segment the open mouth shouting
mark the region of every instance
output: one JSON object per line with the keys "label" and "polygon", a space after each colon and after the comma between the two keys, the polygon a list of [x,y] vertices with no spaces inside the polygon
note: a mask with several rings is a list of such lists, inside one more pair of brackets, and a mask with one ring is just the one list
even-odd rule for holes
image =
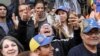
{"label": "open mouth shouting", "polygon": [[40,29],[40,32],[38,33],[43,34],[47,36],[51,36],[53,34],[52,29],[52,27],[48,24],[43,24]]}

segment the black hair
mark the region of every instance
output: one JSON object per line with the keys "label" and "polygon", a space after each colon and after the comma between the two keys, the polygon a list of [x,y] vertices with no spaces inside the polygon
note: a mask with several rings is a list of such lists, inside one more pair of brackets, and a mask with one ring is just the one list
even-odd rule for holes
{"label": "black hair", "polygon": [[20,19],[19,11],[19,7],[22,5],[29,5],[30,8],[30,5],[26,3],[22,3],[21,5],[20,3],[17,9],[17,14],[16,17],[17,15]]}
{"label": "black hair", "polygon": [[34,8],[38,3],[42,3],[45,8],[45,2],[42,0],[35,0],[34,4]]}
{"label": "black hair", "polygon": [[[21,5],[30,5],[26,3],[23,3],[18,6],[18,10],[19,12],[19,8]],[[29,7],[30,7],[31,6],[29,6]]]}
{"label": "black hair", "polygon": [[6,17],[8,14],[8,9],[6,5],[1,3],[0,4],[0,8],[2,6],[6,8],[7,12]]}
{"label": "black hair", "polygon": [[6,9],[7,11],[7,6],[1,3],[0,2],[0,6],[4,6]]}

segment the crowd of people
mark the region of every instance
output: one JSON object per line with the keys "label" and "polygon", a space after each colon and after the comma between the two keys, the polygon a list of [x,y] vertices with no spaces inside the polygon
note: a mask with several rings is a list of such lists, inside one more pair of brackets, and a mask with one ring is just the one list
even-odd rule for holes
{"label": "crowd of people", "polygon": [[[67,2],[63,5],[59,5],[59,6],[54,8],[49,9],[49,8],[46,2],[43,1],[45,0],[35,0],[34,3],[26,3],[25,0],[21,0],[17,1],[12,0],[12,1],[11,5],[7,7],[7,6],[2,3],[0,3],[0,56],[100,56],[100,0],[91,0],[93,1],[91,5],[91,12],[89,15],[85,14],[87,15],[79,14],[82,12],[78,12],[76,8],[76,10],[68,6]],[[74,2],[77,3],[79,2]],[[78,5],[79,7],[79,4]]]}

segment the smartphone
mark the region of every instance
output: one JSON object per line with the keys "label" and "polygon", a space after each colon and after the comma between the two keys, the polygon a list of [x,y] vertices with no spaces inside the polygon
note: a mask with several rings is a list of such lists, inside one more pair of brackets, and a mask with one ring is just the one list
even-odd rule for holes
{"label": "smartphone", "polygon": [[55,15],[55,21],[61,23],[60,16],[59,15]]}

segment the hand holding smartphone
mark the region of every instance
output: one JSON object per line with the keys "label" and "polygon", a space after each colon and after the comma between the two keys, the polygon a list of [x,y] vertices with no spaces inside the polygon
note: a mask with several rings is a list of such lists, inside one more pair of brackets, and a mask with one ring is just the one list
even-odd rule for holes
{"label": "hand holding smartphone", "polygon": [[61,23],[60,16],[59,15],[55,15],[55,27],[57,28],[61,27]]}
{"label": "hand holding smartphone", "polygon": [[56,23],[60,23],[61,24],[60,16],[59,15],[55,15],[55,21]]}

